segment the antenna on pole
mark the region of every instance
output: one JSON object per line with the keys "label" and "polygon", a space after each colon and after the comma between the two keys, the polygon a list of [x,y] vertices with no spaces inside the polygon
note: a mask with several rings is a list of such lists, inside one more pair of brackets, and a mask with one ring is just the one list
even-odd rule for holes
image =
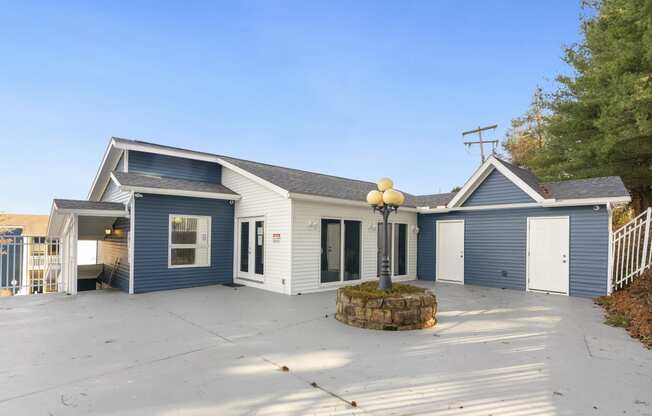
{"label": "antenna on pole", "polygon": [[467,141],[463,143],[468,147],[475,144],[479,144],[480,146],[481,162],[485,163],[484,144],[491,143],[492,145],[492,149],[491,154],[496,154],[496,148],[498,144],[498,140],[483,140],[482,132],[488,130],[494,130],[497,128],[497,124],[489,126],[483,127],[467,131],[461,133],[463,137],[470,134],[475,134],[477,133],[479,137],[479,141]]}

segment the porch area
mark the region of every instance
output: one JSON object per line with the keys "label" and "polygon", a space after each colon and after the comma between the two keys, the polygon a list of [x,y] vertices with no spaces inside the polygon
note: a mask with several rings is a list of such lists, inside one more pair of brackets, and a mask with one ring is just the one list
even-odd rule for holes
{"label": "porch area", "polygon": [[652,353],[621,329],[604,326],[602,311],[588,299],[441,283],[415,282],[436,292],[440,308],[437,326],[427,330],[403,332],[370,331],[349,327],[334,320],[334,292],[325,292],[299,296],[286,296],[248,287],[232,288],[220,285],[142,294],[135,297],[113,290],[82,292],[78,296],[20,297],[0,299],[5,333],[11,333],[15,342],[0,344],[0,366],[7,376],[0,378],[0,415],[77,414],[297,415],[400,414],[427,415],[545,415],[568,414],[612,415],[617,414],[642,415],[651,413]]}
{"label": "porch area", "polygon": [[[57,240],[60,251],[60,278],[59,291],[69,294],[76,294],[81,290],[94,290],[98,284],[102,285],[108,275],[110,280],[120,267],[124,267],[126,262],[128,268],[128,255],[116,257],[107,268],[107,264],[97,259],[96,264],[78,265],[78,241],[103,241],[114,233],[114,225],[118,219],[129,219],[129,212],[125,204],[112,202],[99,202],[76,200],[55,199],[51,210],[47,233],[48,238]],[[124,236],[124,240],[128,241],[128,236]]]}

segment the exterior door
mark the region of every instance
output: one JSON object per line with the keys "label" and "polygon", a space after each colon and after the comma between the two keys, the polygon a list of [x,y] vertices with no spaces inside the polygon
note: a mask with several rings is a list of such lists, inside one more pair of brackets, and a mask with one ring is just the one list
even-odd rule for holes
{"label": "exterior door", "polygon": [[569,217],[529,217],[528,222],[528,280],[527,284],[528,290],[533,290],[565,294],[569,293]]}
{"label": "exterior door", "polygon": [[237,277],[245,279],[250,279],[260,281],[264,278],[265,235],[264,218],[247,218],[238,220],[238,270]]}
{"label": "exterior door", "polygon": [[437,221],[437,250],[436,254],[437,274],[437,280],[460,283],[464,283],[464,220],[447,220],[445,221]]}

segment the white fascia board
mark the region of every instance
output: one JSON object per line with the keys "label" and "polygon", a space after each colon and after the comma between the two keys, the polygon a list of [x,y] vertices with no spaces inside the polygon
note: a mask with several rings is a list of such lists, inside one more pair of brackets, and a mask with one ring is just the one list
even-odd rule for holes
{"label": "white fascia board", "polygon": [[447,206],[449,208],[455,208],[461,206],[494,169],[498,170],[502,174],[529,196],[537,202],[543,202],[545,199],[535,190],[527,184],[496,159],[492,155],[481,165],[450,202]]}
{"label": "white fascia board", "polygon": [[[361,201],[357,201],[337,198],[306,194],[296,193],[290,193],[289,196],[290,199],[301,200],[320,203],[329,204],[345,205],[363,207],[370,209],[370,205],[365,202]],[[401,206],[403,207],[399,207],[399,211],[410,212],[417,212],[417,208],[411,207],[405,207]]]}
{"label": "white fascia board", "polygon": [[247,178],[280,195],[285,198],[289,198],[290,192],[285,189],[280,187],[249,172],[225,160],[218,157],[215,161],[224,167],[225,167]]}
{"label": "white fascia board", "polygon": [[[88,201],[99,201],[106,189],[109,183],[109,178],[105,178],[106,173],[111,173],[115,170],[122,155],[126,155],[127,151],[115,145],[114,139],[112,139],[103,159],[95,179],[87,197]],[[110,149],[114,148],[119,151],[113,156],[112,161],[109,159],[112,153]],[[110,163],[110,169],[106,165]]]}
{"label": "white fascia board", "polygon": [[491,162],[491,157],[483,163],[465,183],[461,189],[456,194],[451,201],[450,200],[446,207],[455,207],[461,205],[488,175],[494,168]]}
{"label": "white fascia board", "polygon": [[124,186],[120,186],[121,191],[137,193],[150,194],[193,197],[201,198],[225,200],[238,200],[242,197],[238,195],[222,193],[195,191],[188,191],[162,188],[140,187]]}
{"label": "white fascia board", "polygon": [[500,162],[495,159],[493,155],[489,157],[489,161],[494,165],[496,169],[510,180],[537,202],[542,202],[546,199],[542,195],[526,183]]}
{"label": "white fascia board", "polygon": [[551,203],[544,202],[541,206],[546,207],[571,206],[596,205],[617,204],[625,204],[631,202],[631,197],[628,196],[624,197],[614,197],[592,198],[580,198],[576,199],[556,200]]}
{"label": "white fascia board", "polygon": [[170,156],[190,159],[211,162],[219,164],[275,192],[286,198],[288,197],[288,191],[241,168],[217,156],[206,153],[180,149],[167,149],[152,145],[141,143],[126,143],[114,141],[114,145],[118,148],[128,151],[130,150],[143,152],[160,154]]}
{"label": "white fascia board", "polygon": [[534,208],[538,207],[549,208],[571,206],[578,206],[601,205],[623,203],[627,203],[631,201],[631,197],[608,197],[604,198],[593,198],[573,199],[563,200],[547,199],[542,202],[507,204],[502,204],[481,206],[461,207],[450,207],[452,208],[442,207],[433,208],[427,207],[418,207],[417,210],[420,213],[442,213],[466,211],[491,210],[500,209]]}
{"label": "white fascia board", "polygon": [[122,217],[129,218],[129,212],[121,210],[104,210],[82,209],[58,209],[55,214],[75,214],[79,216],[84,216],[107,217]]}

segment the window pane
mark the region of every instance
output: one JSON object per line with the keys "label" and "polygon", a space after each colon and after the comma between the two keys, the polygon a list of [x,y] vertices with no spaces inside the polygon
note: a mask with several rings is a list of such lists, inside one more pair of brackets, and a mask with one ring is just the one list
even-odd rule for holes
{"label": "window pane", "polygon": [[341,227],[340,220],[334,220],[322,219],[321,224],[321,283],[335,282],[340,280],[340,265],[341,243]]}
{"label": "window pane", "polygon": [[255,252],[255,274],[264,275],[264,221],[256,221],[255,224],[256,235]]}
{"label": "window pane", "polygon": [[195,265],[195,248],[173,248],[171,251],[171,265]]}
{"label": "window pane", "polygon": [[358,221],[344,221],[345,231],[345,240],[344,261],[345,265],[344,270],[344,280],[356,280],[360,279],[360,263],[361,259],[360,252],[361,240],[360,236],[361,228],[361,223]]}
{"label": "window pane", "polygon": [[197,241],[197,218],[192,218],[186,217],[176,216],[172,218],[172,231],[171,236],[172,244],[195,244]]}
{"label": "window pane", "polygon": [[394,254],[393,259],[394,275],[405,275],[407,272],[407,224],[396,224],[396,228],[394,244]]}
{"label": "window pane", "polygon": [[249,222],[247,221],[245,222],[241,222],[240,233],[240,271],[244,272],[248,272],[249,268]]}
{"label": "window pane", "polygon": [[[383,223],[378,223],[377,244],[378,249],[377,262],[377,276],[380,276],[381,263],[383,251],[384,243],[384,228]],[[388,254],[390,257],[390,272],[391,270],[391,258],[392,252],[391,254],[392,231],[392,223],[388,223]]]}

